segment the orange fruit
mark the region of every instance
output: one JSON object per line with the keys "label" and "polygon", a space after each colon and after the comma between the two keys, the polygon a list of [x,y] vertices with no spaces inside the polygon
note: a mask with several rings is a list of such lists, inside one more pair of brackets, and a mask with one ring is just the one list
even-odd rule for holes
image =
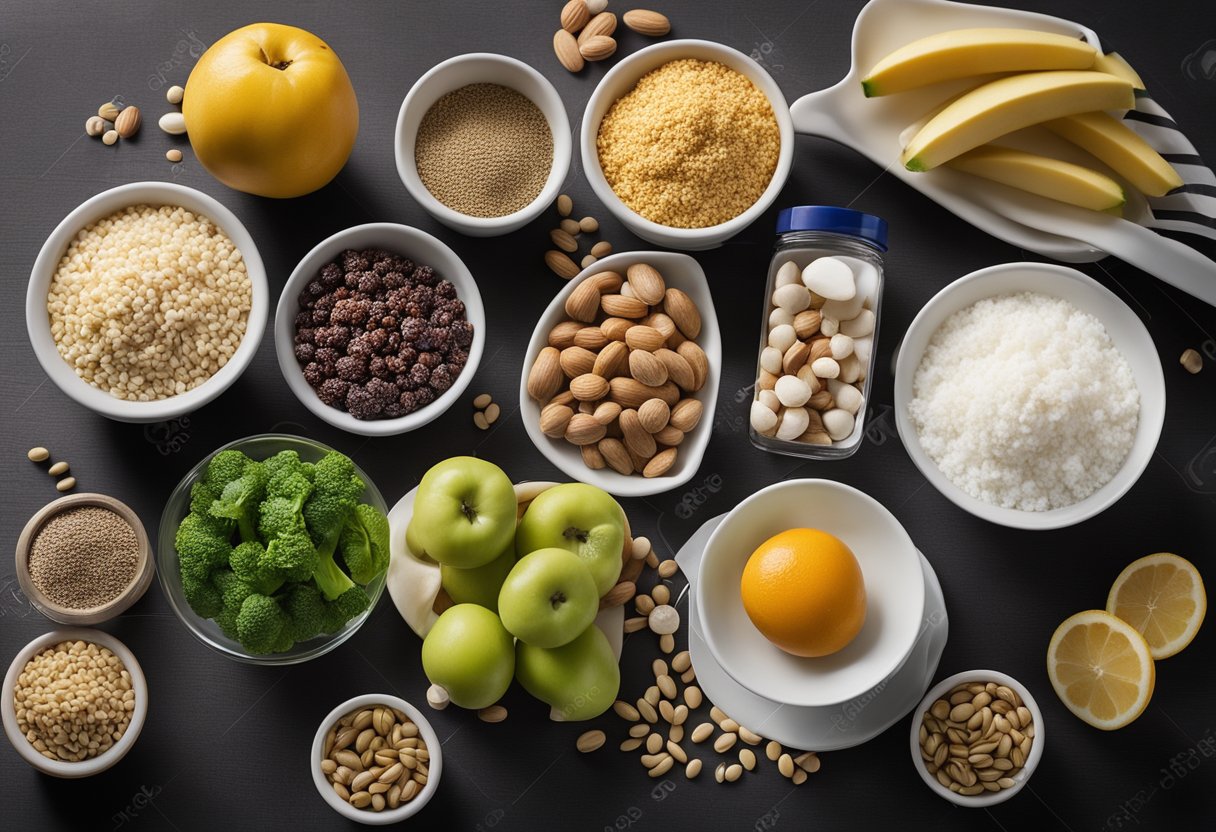
{"label": "orange fruit", "polygon": [[866,614],[866,594],[862,572],[855,556],[841,540],[826,532],[815,529],[799,528],[782,532],[768,539],[753,552],[746,565],[741,580],[742,602],[750,620],[769,641],[786,652],[803,657],[819,657],[835,653],[847,645],[861,630]]}

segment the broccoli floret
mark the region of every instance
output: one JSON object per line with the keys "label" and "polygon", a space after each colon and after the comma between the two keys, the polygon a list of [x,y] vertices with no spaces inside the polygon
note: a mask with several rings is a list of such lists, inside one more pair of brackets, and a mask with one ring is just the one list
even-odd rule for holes
{"label": "broccoli floret", "polygon": [[315,466],[314,491],[304,505],[303,515],[314,542],[322,553],[332,550],[343,527],[347,516],[357,504],[365,488],[365,483],[357,476],[353,462],[343,454],[336,452],[329,452]]}
{"label": "broccoli floret", "polygon": [[218,493],[230,482],[239,478],[244,472],[245,468],[251,460],[242,451],[232,450],[226,450],[215,454],[209,462],[204,477],[206,482]]}
{"label": "broccoli floret", "polygon": [[187,515],[178,527],[175,537],[175,545],[182,567],[183,573],[190,571],[197,575],[204,575],[212,569],[227,564],[232,552],[232,548],[227,535],[199,515],[191,513]]}
{"label": "broccoli floret", "polygon": [[245,541],[235,547],[230,560],[231,567],[236,576],[252,587],[254,591],[268,595],[278,590],[284,582],[283,574],[268,561],[266,548],[258,541]]}
{"label": "broccoli floret", "polygon": [[268,477],[273,478],[282,471],[290,471],[299,470],[303,463],[295,450],[284,450],[262,461],[267,470]]}
{"label": "broccoli floret", "polygon": [[269,540],[288,535],[308,532],[301,511],[308,492],[302,492],[294,498],[271,496],[262,503],[259,510],[259,531],[264,539]]}
{"label": "broccoli floret", "polygon": [[210,506],[210,514],[216,517],[235,521],[242,541],[252,541],[257,539],[256,527],[259,507],[265,498],[268,478],[265,466],[261,462],[250,461],[246,466],[241,476],[227,483],[218,497]]}
{"label": "broccoli floret", "polygon": [[316,569],[318,555],[310,537],[302,529],[292,533],[283,535],[272,540],[266,549],[264,561],[267,566],[277,572],[284,581],[294,582],[307,581]]}
{"label": "broccoli floret", "polygon": [[293,641],[304,641],[315,637],[325,631],[327,620],[327,605],[315,586],[311,582],[293,584],[283,597],[282,606],[291,621],[290,629]]}
{"label": "broccoli floret", "polygon": [[254,654],[267,654],[289,648],[290,644],[289,618],[274,598],[262,594],[254,593],[245,598],[236,619],[237,638],[245,649]]}
{"label": "broccoli floret", "polygon": [[353,586],[341,594],[335,599],[326,604],[326,611],[324,632],[329,633],[337,632],[350,620],[363,612],[368,607],[370,600],[364,590],[357,586]]}
{"label": "broccoli floret", "polygon": [[222,594],[211,579],[211,573],[183,569],[181,582],[184,595],[191,608],[195,613],[204,618],[212,618],[219,614],[223,606]]}
{"label": "broccoli floret", "polygon": [[350,576],[358,584],[368,584],[387,568],[389,560],[389,527],[387,518],[371,505],[359,504],[348,516],[339,540],[339,549]]}
{"label": "broccoli floret", "polygon": [[231,570],[220,569],[213,573],[212,582],[221,594],[222,604],[220,611],[213,618],[228,638],[237,639],[238,635],[236,622],[245,599],[254,593],[254,589]]}

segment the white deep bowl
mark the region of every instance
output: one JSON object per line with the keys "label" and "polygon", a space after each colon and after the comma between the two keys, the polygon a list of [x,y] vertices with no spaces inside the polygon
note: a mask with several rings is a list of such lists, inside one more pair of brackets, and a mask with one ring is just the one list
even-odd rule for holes
{"label": "white deep bowl", "polygon": [[[417,429],[436,419],[454,403],[468,386],[476,372],[485,345],[485,317],[481,297],[472,274],[451,248],[428,233],[408,226],[389,223],[372,223],[352,227],[336,233],[315,246],[296,266],[283,289],[276,312],[274,338],[279,366],[292,392],[317,417],[334,426],[352,433],[368,436],[396,435]],[[431,266],[440,276],[454,285],[459,299],[465,303],[467,320],[473,325],[474,333],[467,364],[450,388],[428,405],[402,417],[377,420],[360,420],[348,413],[325,404],[303,377],[303,371],[294,355],[295,317],[299,310],[298,297],[303,288],[346,249],[379,248],[408,258],[419,264]]]}
{"label": "white deep bowl", "polygon": [[[692,39],[665,41],[642,49],[622,59],[606,74],[593,91],[585,110],[580,130],[580,147],[585,175],[597,197],[620,222],[636,235],[654,244],[684,250],[700,250],[716,248],[756,220],[774,201],[788,177],[793,155],[794,133],[788,106],[778,85],[758,63],[739,51],[711,41]],[[691,229],[666,226],[647,219],[631,209],[616,195],[604,176],[598,159],[597,138],[601,121],[612,105],[630,91],[645,74],[669,62],[681,59],[696,59],[720,63],[749,78],[768,98],[779,128],[781,145],[776,167],[769,185],[752,206],[736,217],[717,225]]]}
{"label": "white deep bowl", "polygon": [[[1165,412],[1165,390],[1162,370],[1152,338],[1135,313],[1114,294],[1083,273],[1064,266],[1031,262],[1017,262],[993,266],[973,272],[946,286],[923,307],[907,329],[896,360],[894,391],[897,429],[909,455],[926,479],[950,501],[977,517],[1008,527],[1035,530],[1055,529],[1080,523],[1110,507],[1134,485],[1151,459],[1161,433]],[[976,499],[951,482],[923,450],[907,409],[913,395],[913,379],[930,339],[950,315],[986,298],[1020,292],[1033,292],[1063,299],[1102,322],[1113,343],[1130,366],[1140,397],[1140,411],[1134,443],[1121,469],[1109,482],[1076,504],[1038,513],[1000,507]]]}
{"label": "white deep bowl", "polygon": [[[352,698],[333,709],[322,722],[314,737],[308,763],[314,784],[324,801],[343,817],[368,825],[391,825],[407,819],[420,812],[433,796],[441,778],[443,765],[442,750],[437,734],[427,719],[417,708],[396,696],[385,694],[368,694]],[[429,754],[427,782],[412,800],[394,809],[386,808],[380,812],[357,808],[342,800],[336,793],[321,770],[320,765],[326,733],[340,718],[351,712],[375,705],[384,705],[403,711],[418,727],[421,738],[425,741]]]}
{"label": "white deep bowl", "polygon": [[[702,636],[716,661],[735,681],[762,697],[778,703],[806,707],[834,706],[863,695],[899,669],[909,656],[923,628],[925,587],[920,555],[898,520],[876,500],[855,488],[828,480],[803,479],[780,482],[758,491],[731,510],[707,541],[695,586]],[[753,551],[773,535],[794,528],[817,528],[839,537],[855,554],[863,574],[867,599],[865,624],[855,638],[840,651],[825,657],[805,658],[786,653],[767,640],[748,618],[741,599],[741,576]]]}
{"label": "white deep bowl", "polygon": [[[928,691],[918,707],[913,713],[910,734],[910,741],[913,764],[926,784],[938,795],[961,807],[982,808],[1002,803],[1017,794],[1026,784],[1034,772],[1042,757],[1045,740],[1045,730],[1042,714],[1034,698],[1025,686],[1006,674],[996,671],[982,669],[958,673],[944,679]],[[920,754],[919,730],[923,716],[934,702],[958,685],[972,682],[993,682],[1010,688],[1022,699],[1025,706],[1032,714],[1035,733],[1030,752],[1022,769],[1013,778],[1016,784],[999,792],[985,792],[975,796],[960,795],[942,786],[935,776],[929,773]]]}
{"label": "white deep bowl", "polygon": [[[145,676],[133,653],[118,639],[101,630],[82,628],[62,628],[40,635],[26,645],[13,659],[3,681],[0,708],[5,732],[14,748],[23,760],[43,773],[66,779],[74,779],[92,776],[108,769],[120,761],[130,751],[142,729],[148,712],[148,691]],[[18,729],[14,703],[14,692],[18,678],[27,663],[38,653],[61,642],[79,640],[91,642],[107,648],[118,657],[130,675],[135,697],[135,705],[128,728],[120,739],[107,751],[95,757],[79,762],[52,760],[42,756]]]}
{"label": "white deep bowl", "polygon": [[[528,436],[539,451],[554,465],[572,478],[598,487],[620,497],[641,497],[665,492],[688,482],[700,467],[711,436],[722,362],[721,336],[708,282],[699,264],[690,256],[673,252],[642,251],[617,254],[602,258],[570,280],[542,313],[528,345],[520,380],[520,411]],[[623,475],[609,468],[594,471],[583,463],[580,449],[562,439],[554,439],[542,434],[539,424],[542,405],[527,394],[527,379],[531,368],[540,352],[547,344],[548,333],[559,323],[566,320],[565,302],[579,284],[591,276],[606,271],[614,271],[624,276],[628,266],[645,262],[659,271],[667,285],[684,291],[696,305],[702,320],[702,330],[696,341],[706,355],[710,368],[704,386],[693,397],[701,401],[703,408],[701,419],[679,446],[673,467],[663,476],[646,478],[639,474]]]}
{"label": "white deep bowl", "polygon": [[[47,376],[70,398],[103,416],[122,422],[149,423],[173,419],[204,406],[233,384],[249,365],[260,344],[271,303],[264,266],[251,236],[236,216],[213,197],[191,188],[169,183],[146,181],[119,186],[92,196],[65,217],[45,241],[31,272],[26,299],[26,322],[31,345]],[[142,204],[180,206],[211,219],[241,252],[252,288],[252,302],[243,339],[227,364],[202,384],[185,393],[151,402],[123,401],[81,379],[61,356],[50,331],[46,302],[52,279],[72,238],[88,225],[126,207]]]}
{"label": "white deep bowl", "polygon": [[[563,102],[553,85],[531,66],[513,58],[493,53],[471,53],[453,57],[435,66],[417,80],[406,96],[399,112],[394,139],[396,165],[400,178],[413,198],[438,221],[461,233],[472,236],[498,236],[517,230],[533,220],[555,200],[569,170],[572,152],[571,130]],[[474,217],[454,210],[434,197],[419,178],[415,161],[415,140],[421,120],[438,99],[455,90],[474,83],[491,83],[511,88],[528,98],[538,107],[548,122],[553,141],[553,160],[549,175],[539,195],[525,207],[511,214],[489,218]]]}

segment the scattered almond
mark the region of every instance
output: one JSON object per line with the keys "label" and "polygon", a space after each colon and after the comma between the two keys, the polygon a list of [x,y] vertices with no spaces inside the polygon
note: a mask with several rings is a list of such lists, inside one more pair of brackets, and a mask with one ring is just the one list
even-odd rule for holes
{"label": "scattered almond", "polygon": [[546,265],[556,274],[560,277],[567,280],[577,275],[580,270],[578,266],[566,253],[555,250],[550,250],[545,252],[544,259]]}
{"label": "scattered almond", "polygon": [[127,106],[120,111],[117,116],[114,123],[114,128],[122,139],[128,139],[135,135],[139,130],[142,121],[139,109],[135,106]]}
{"label": "scattered almond", "polygon": [[583,0],[569,0],[563,8],[560,15],[561,27],[570,34],[579,32],[590,20],[591,14]]}
{"label": "scattered almond", "polygon": [[599,36],[610,36],[615,32],[617,24],[616,15],[610,12],[604,11],[593,16],[583,28],[577,39],[577,43],[581,48],[589,39]]}
{"label": "scattered almond", "polygon": [[623,21],[627,27],[640,34],[653,37],[660,37],[669,33],[671,28],[668,18],[660,13],[648,10],[637,9],[626,12],[623,16]]}
{"label": "scattered almond", "polygon": [[616,40],[610,36],[598,35],[589,38],[579,46],[579,52],[585,60],[594,62],[606,59],[616,52],[617,44]]}

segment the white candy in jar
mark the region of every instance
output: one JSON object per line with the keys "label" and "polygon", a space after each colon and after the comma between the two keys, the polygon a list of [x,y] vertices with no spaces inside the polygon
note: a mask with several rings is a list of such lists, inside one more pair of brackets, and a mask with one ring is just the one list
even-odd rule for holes
{"label": "white candy in jar", "polygon": [[838,373],[837,378],[844,382],[850,383],[854,383],[858,381],[862,374],[862,368],[860,363],[855,354],[840,360],[838,364]]}
{"label": "white candy in jar", "polygon": [[809,386],[795,375],[784,375],[777,380],[773,391],[781,404],[787,407],[800,407],[808,401],[812,394]]}
{"label": "white candy in jar", "polygon": [[837,378],[840,374],[840,366],[836,360],[828,357],[822,357],[812,362],[811,369],[816,376],[822,379],[832,379]]}
{"label": "white candy in jar", "polygon": [[831,356],[838,361],[854,353],[854,341],[849,335],[838,333],[830,337],[830,342]]}
{"label": "white candy in jar", "polygon": [[874,331],[876,318],[874,312],[869,309],[862,309],[854,319],[840,322],[839,331],[854,338],[858,338],[871,335]]}
{"label": "white candy in jar", "polygon": [[788,324],[783,324],[772,329],[769,334],[768,342],[770,346],[779,350],[782,355],[794,344],[797,339],[796,331],[792,325]]}
{"label": "white candy in jar", "polygon": [[777,307],[785,310],[793,315],[806,309],[810,306],[811,302],[810,292],[802,284],[789,284],[777,288],[772,295],[772,303]]}
{"label": "white candy in jar", "polygon": [[827,337],[835,335],[839,330],[839,323],[837,319],[827,316],[823,316],[821,320],[820,329],[820,334]]}
{"label": "white candy in jar", "polygon": [[773,390],[761,390],[757,396],[757,401],[763,404],[775,413],[779,412],[782,405],[776,394]]}
{"label": "white candy in jar", "polygon": [[844,301],[851,300],[857,293],[856,283],[853,271],[849,264],[837,257],[825,256],[812,261],[802,272],[802,281],[809,290],[829,301],[835,300]]}
{"label": "white candy in jar", "polygon": [[773,346],[767,346],[762,350],[760,358],[760,365],[763,370],[778,375],[782,372],[782,367],[783,355],[782,351]]}
{"label": "white candy in jar", "polygon": [[834,400],[836,407],[847,411],[851,414],[856,414],[864,402],[864,397],[855,385],[831,378],[826,385]]}
{"label": "white candy in jar", "polygon": [[750,424],[759,433],[763,435],[771,435],[778,423],[778,413],[771,409],[762,402],[757,400],[752,402],[750,414]]}
{"label": "white candy in jar", "polygon": [[821,418],[825,429],[833,441],[840,441],[846,439],[852,434],[855,424],[855,419],[853,414],[841,408],[833,408],[823,413]]}
{"label": "white candy in jar", "polygon": [[794,319],[794,315],[786,310],[779,308],[773,308],[769,315],[768,324],[770,330],[781,325],[792,325]]}
{"label": "white candy in jar", "polygon": [[778,288],[786,285],[795,284],[802,284],[801,271],[796,262],[791,260],[783,264],[778,270],[774,279],[774,286]]}
{"label": "white candy in jar", "polygon": [[803,435],[809,426],[809,413],[804,407],[787,407],[780,416],[780,422],[777,428],[776,437],[781,440],[792,441]]}

